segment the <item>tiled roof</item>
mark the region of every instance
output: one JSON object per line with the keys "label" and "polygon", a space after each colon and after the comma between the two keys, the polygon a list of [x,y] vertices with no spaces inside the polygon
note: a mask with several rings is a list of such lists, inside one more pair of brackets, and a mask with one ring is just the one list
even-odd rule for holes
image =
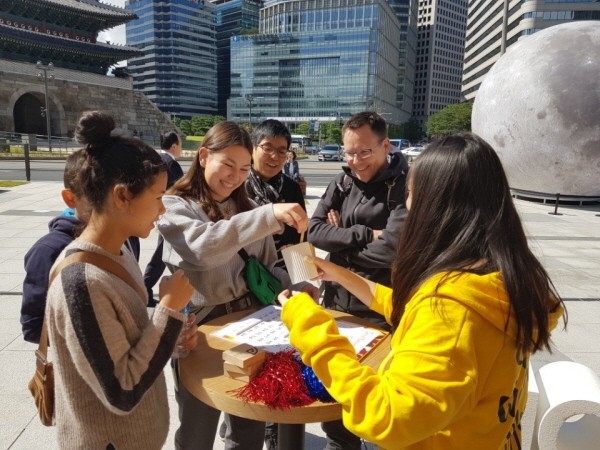
{"label": "tiled roof", "polygon": [[35,0],[41,3],[51,3],[58,6],[81,10],[90,12],[101,15],[119,16],[128,17],[133,17],[134,13],[125,9],[95,0]]}
{"label": "tiled roof", "polygon": [[139,54],[139,50],[133,47],[125,46],[117,46],[99,42],[95,43],[90,43],[39,33],[4,25],[0,25],[0,41],[28,44],[37,47],[48,47],[54,50],[60,49],[69,52],[84,52],[88,54],[106,57],[114,56],[118,60],[123,60],[135,56]]}

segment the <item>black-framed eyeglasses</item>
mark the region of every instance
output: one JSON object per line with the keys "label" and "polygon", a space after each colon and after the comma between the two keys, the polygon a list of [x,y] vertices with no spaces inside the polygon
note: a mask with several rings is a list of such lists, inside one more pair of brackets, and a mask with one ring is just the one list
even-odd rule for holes
{"label": "black-framed eyeglasses", "polygon": [[348,152],[346,151],[345,150],[344,155],[347,160],[354,159],[363,160],[368,158],[373,155],[373,150],[371,149],[362,149],[364,150],[356,151],[357,152],[352,151]]}
{"label": "black-framed eyeglasses", "polygon": [[287,156],[288,150],[287,148],[279,148],[277,149],[273,147],[268,144],[259,144],[256,146],[260,147],[265,154],[272,155],[276,154],[279,158],[285,157]]}

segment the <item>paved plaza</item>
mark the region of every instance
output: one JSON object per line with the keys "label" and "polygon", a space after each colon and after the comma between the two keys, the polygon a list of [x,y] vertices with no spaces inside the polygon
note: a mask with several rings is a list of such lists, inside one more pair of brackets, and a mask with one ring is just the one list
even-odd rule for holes
{"label": "paved plaza", "polygon": [[[2,403],[0,418],[0,450],[56,449],[54,428],[45,428],[39,423],[33,403],[26,384],[34,371],[34,346],[22,340],[19,317],[23,276],[23,257],[34,242],[48,231],[47,223],[64,208],[60,195],[62,183],[44,182],[33,182],[19,187],[0,189],[0,396]],[[551,355],[545,352],[533,356],[534,368],[555,359],[571,359],[588,366],[600,375],[600,239],[600,205],[586,206],[560,206],[557,211],[563,215],[552,215],[554,205],[515,200],[532,247],[550,274],[561,296],[565,299],[569,316],[568,330],[557,329],[553,335],[556,351]],[[313,423],[307,427],[306,449],[322,449],[325,441],[319,426]],[[169,388],[172,430],[164,449],[173,449],[173,435],[177,422],[177,411],[172,388]],[[141,266],[145,267],[156,245],[155,233],[142,242]],[[307,191],[308,211],[312,214],[324,189],[308,187]],[[531,424],[524,421],[524,448],[529,448],[526,444],[531,435]],[[166,370],[168,383],[172,385],[170,370]],[[217,438],[216,449],[224,448]]]}

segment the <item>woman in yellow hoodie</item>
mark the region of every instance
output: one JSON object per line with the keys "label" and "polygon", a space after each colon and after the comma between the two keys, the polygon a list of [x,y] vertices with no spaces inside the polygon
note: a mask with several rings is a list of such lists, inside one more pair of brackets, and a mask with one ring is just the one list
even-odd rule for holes
{"label": "woman in yellow hoodie", "polygon": [[282,294],[282,319],[290,331],[290,341],[299,351],[304,362],[312,367],[332,396],[342,404],[344,425],[353,433],[385,449],[521,449],[521,422],[526,402],[529,355],[538,350],[550,347],[550,333],[564,310],[562,303],[543,267],[530,250],[499,158],[489,144],[474,134],[461,134],[447,137],[433,144],[415,161],[409,173],[407,196],[408,217],[400,239],[392,277],[392,289],[371,282],[345,269],[323,260],[315,259],[322,279],[340,283],[375,311],[385,316],[393,329],[390,352],[377,371],[360,364],[353,348],[340,333],[332,317],[306,294],[298,294],[288,299]]}

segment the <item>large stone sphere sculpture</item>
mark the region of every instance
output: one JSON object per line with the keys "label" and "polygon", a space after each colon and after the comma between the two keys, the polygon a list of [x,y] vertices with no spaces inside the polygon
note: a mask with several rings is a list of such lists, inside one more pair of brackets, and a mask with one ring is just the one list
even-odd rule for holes
{"label": "large stone sphere sculpture", "polygon": [[600,196],[600,21],[582,21],[563,24],[545,29],[518,41],[496,62],[481,84],[474,103],[472,117],[472,130],[494,146],[503,163],[512,189],[555,195]]}

